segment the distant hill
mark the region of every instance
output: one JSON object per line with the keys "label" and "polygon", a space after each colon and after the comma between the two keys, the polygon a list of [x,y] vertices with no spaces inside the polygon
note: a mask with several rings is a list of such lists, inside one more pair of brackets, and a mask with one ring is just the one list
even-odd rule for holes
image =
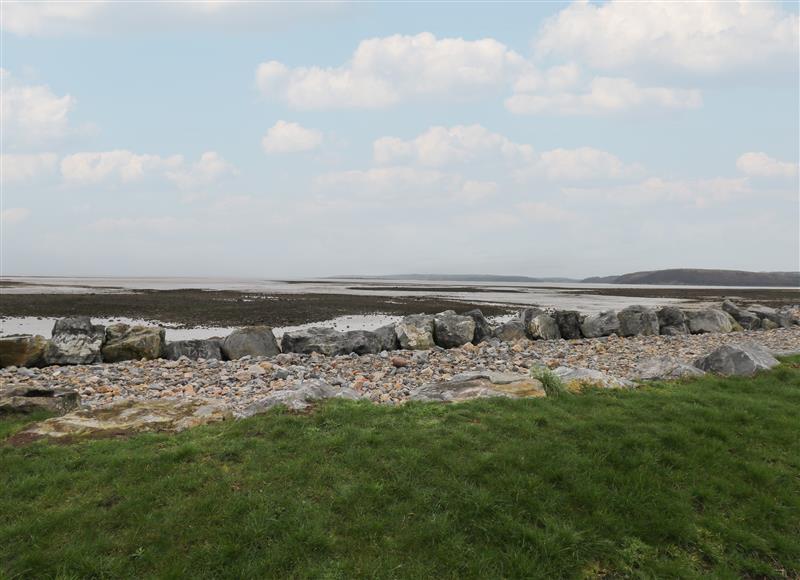
{"label": "distant hill", "polygon": [[397,275],[371,276],[342,276],[337,278],[359,279],[370,280],[389,280],[422,281],[485,282],[502,282],[539,283],[543,282],[554,283],[570,282],[575,284],[581,280],[562,277],[554,277],[540,278],[524,276],[502,275],[470,274],[399,274]]}
{"label": "distant hill", "polygon": [[776,287],[800,287],[800,272],[757,272],[730,270],[698,269],[667,269],[663,270],[635,272],[616,276],[586,278],[581,282],[588,283],[631,284],[676,285],[721,286],[753,286]]}

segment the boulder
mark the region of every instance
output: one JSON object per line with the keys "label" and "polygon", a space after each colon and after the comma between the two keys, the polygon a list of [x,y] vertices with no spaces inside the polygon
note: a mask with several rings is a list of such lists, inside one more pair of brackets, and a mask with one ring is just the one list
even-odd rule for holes
{"label": "boulder", "polygon": [[453,311],[448,311],[438,314],[434,318],[434,339],[436,344],[444,348],[455,348],[472,342],[475,332],[475,323],[472,317],[458,315]]}
{"label": "boulder", "polygon": [[433,402],[460,402],[478,398],[501,397],[519,398],[528,397],[543,397],[547,395],[541,382],[526,375],[486,372],[458,374],[449,381],[425,384],[415,389],[410,396],[410,400]]}
{"label": "boulder", "polygon": [[379,342],[377,335],[373,332],[358,330],[342,332],[329,328],[318,327],[284,333],[281,345],[284,353],[310,354],[314,352],[328,356],[346,355],[351,353],[362,354],[375,354],[385,350]]}
{"label": "boulder", "polygon": [[722,310],[728,313],[743,329],[750,330],[755,330],[761,328],[761,319],[754,313],[738,307],[731,300],[724,300],[722,304]]}
{"label": "boulder", "polygon": [[531,308],[526,308],[522,310],[517,314],[517,318],[521,321],[526,328],[527,328],[532,320],[539,315],[546,314],[542,309],[533,307]]}
{"label": "boulder", "polygon": [[698,358],[694,363],[696,367],[706,372],[724,375],[734,375],[751,376],[759,371],[768,370],[780,364],[765,347],[755,343],[745,343],[737,345],[725,345],[721,346],[706,356]]}
{"label": "boulder", "polygon": [[620,322],[616,312],[611,310],[587,316],[581,324],[581,331],[583,335],[588,338],[593,338],[607,336],[620,333]]}
{"label": "boulder", "polygon": [[619,334],[620,336],[659,335],[659,323],[657,314],[653,309],[639,305],[635,305],[626,307],[618,313],[619,325]]}
{"label": "boulder", "polygon": [[595,370],[584,368],[558,367],[553,372],[562,382],[566,390],[573,392],[578,392],[587,387],[612,388],[630,388],[635,387],[635,383],[626,379],[618,378]]}
{"label": "boulder", "polygon": [[397,333],[399,344],[402,349],[415,350],[423,350],[432,348],[435,344],[434,339],[434,317],[429,315],[420,314],[407,316],[396,323],[395,328]]}
{"label": "boulder", "polygon": [[756,304],[749,307],[748,310],[760,318],[763,326],[763,321],[768,320],[780,327],[789,328],[792,326],[793,318],[789,310],[782,310],[780,311],[770,307]]}
{"label": "boulder", "polygon": [[357,400],[362,397],[352,389],[344,387],[335,387],[321,380],[314,379],[302,382],[291,388],[274,391],[259,401],[248,406],[243,412],[243,416],[250,416],[264,412],[273,407],[281,405],[293,411],[303,411],[317,401],[334,398],[338,399]]}
{"label": "boulder", "polygon": [[80,400],[79,394],[74,389],[58,388],[49,388],[33,387],[21,385],[0,389],[0,415],[14,413],[28,413],[42,410],[60,415],[64,414],[78,407]]}
{"label": "boulder", "polygon": [[674,359],[666,358],[652,358],[644,361],[638,365],[637,372],[638,377],[643,380],[671,380],[701,376],[706,373],[694,366],[683,363]]}
{"label": "boulder", "polygon": [[689,334],[689,330],[686,321],[686,317],[683,310],[673,306],[666,306],[661,308],[657,311],[657,315],[659,326],[659,333],[662,335],[682,335]]}
{"label": "boulder", "polygon": [[127,360],[156,359],[161,356],[164,343],[165,330],[159,327],[129,326],[125,324],[114,324],[106,327],[105,341],[101,350],[104,362],[114,363]]}
{"label": "boulder", "polygon": [[168,342],[165,347],[163,354],[164,358],[171,360],[178,360],[182,355],[192,360],[205,359],[209,360],[212,359],[222,360],[221,339],[198,339],[196,340],[187,340]]}
{"label": "boulder", "polygon": [[479,309],[474,309],[463,314],[472,318],[475,324],[475,328],[473,340],[473,344],[478,344],[492,337],[493,333],[491,325]]}
{"label": "boulder", "polygon": [[374,331],[379,347],[380,351],[390,351],[397,350],[399,347],[398,339],[394,324],[390,324],[379,328]]}
{"label": "boulder", "polygon": [[761,320],[762,329],[765,330],[772,330],[780,328],[780,325],[769,319],[765,318],[766,319]]}
{"label": "boulder", "polygon": [[47,339],[39,335],[9,335],[0,337],[0,368],[9,366],[26,367],[34,367],[43,366],[45,362],[44,356],[47,343]]}
{"label": "boulder", "polygon": [[568,339],[577,339],[581,338],[580,319],[580,314],[576,311],[563,311],[559,310],[554,313],[554,317],[559,330],[561,338]]}
{"label": "boulder", "polygon": [[98,363],[102,361],[101,349],[105,338],[105,328],[100,325],[93,325],[89,317],[70,317],[56,321],[52,333],[52,337],[45,350],[45,363],[49,365],[67,365],[90,364]]}
{"label": "boulder", "polygon": [[527,332],[522,322],[518,319],[513,319],[499,325],[499,326],[494,329],[494,337],[505,342],[511,342],[527,338]]}
{"label": "boulder", "polygon": [[95,438],[156,431],[178,432],[196,426],[232,419],[232,414],[224,404],[218,401],[193,398],[192,399],[172,400],[167,399],[144,401],[129,399],[108,406],[77,410],[56,418],[52,418],[36,424],[12,437],[11,441],[24,442],[42,438],[89,437]]}
{"label": "boulder", "polygon": [[718,309],[704,309],[702,310],[689,310],[685,312],[689,329],[692,334],[711,333],[725,333],[733,331],[735,320],[727,313]]}
{"label": "boulder", "polygon": [[554,318],[544,313],[532,317],[527,326],[527,333],[530,338],[536,340],[555,340],[561,338],[560,330]]}
{"label": "boulder", "polygon": [[230,360],[234,360],[247,356],[254,356],[271,357],[280,353],[280,349],[270,326],[254,326],[235,330],[223,340],[221,347],[222,352],[225,357]]}

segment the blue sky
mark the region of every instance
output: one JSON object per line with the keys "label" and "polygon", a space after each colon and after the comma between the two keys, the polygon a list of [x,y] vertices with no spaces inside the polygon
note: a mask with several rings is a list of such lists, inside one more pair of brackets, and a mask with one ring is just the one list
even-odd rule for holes
{"label": "blue sky", "polygon": [[795,3],[484,3],[372,4],[4,2],[2,6],[3,151],[2,270],[5,275],[223,275],[275,277],[414,272],[489,273],[576,277],[670,267],[710,267],[789,271],[800,267],[798,16]]}

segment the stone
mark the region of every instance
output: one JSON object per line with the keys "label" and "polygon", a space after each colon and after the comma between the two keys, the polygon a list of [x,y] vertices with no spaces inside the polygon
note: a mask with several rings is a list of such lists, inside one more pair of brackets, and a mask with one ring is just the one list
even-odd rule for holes
{"label": "stone", "polygon": [[435,344],[434,337],[434,316],[420,314],[407,316],[397,322],[395,326],[400,346],[402,349],[411,350],[423,350],[432,348]]}
{"label": "stone", "polygon": [[113,324],[106,328],[104,345],[101,350],[104,362],[113,363],[127,360],[154,359],[160,358],[165,340],[165,329],[158,327],[131,326],[124,324]]}
{"label": "stone", "polygon": [[709,354],[696,360],[694,366],[706,372],[724,375],[732,375],[751,376],[759,371],[768,370],[778,365],[779,361],[765,348],[758,344],[750,342],[737,345],[722,345]]}
{"label": "stone", "polygon": [[701,310],[689,310],[685,312],[689,329],[692,334],[711,333],[724,333],[731,332],[734,327],[734,319],[727,313],[718,309],[705,309]]}
{"label": "stone", "polygon": [[542,309],[533,307],[531,308],[526,308],[518,312],[517,317],[523,324],[527,328],[532,320],[536,317],[545,313]]}
{"label": "stone", "polygon": [[65,388],[46,388],[26,386],[11,386],[0,390],[0,415],[14,413],[28,413],[41,410],[62,415],[78,407],[80,403],[80,397],[76,390]]}
{"label": "stone", "polygon": [[310,354],[314,352],[328,356],[344,355],[353,353],[358,354],[376,354],[384,350],[375,333],[367,331],[354,331],[340,332],[334,329],[321,327],[312,328],[284,333],[281,345],[284,352],[289,353]]}
{"label": "stone", "polygon": [[44,354],[45,363],[49,365],[70,365],[99,363],[103,360],[101,350],[105,336],[105,328],[100,325],[93,325],[89,317],[70,317],[56,321],[52,333],[52,338],[48,343]]}
{"label": "stone", "polygon": [[493,336],[492,326],[479,309],[475,309],[465,313],[464,316],[468,316],[472,318],[475,324],[475,329],[472,343],[477,345]]}
{"label": "stone", "polygon": [[566,390],[573,392],[579,392],[583,389],[588,387],[611,388],[630,388],[635,387],[635,383],[626,379],[619,378],[611,376],[599,371],[585,368],[575,368],[562,366],[555,369],[553,373],[560,378]]}
{"label": "stone", "polygon": [[432,402],[460,402],[479,398],[500,397],[516,398],[539,397],[547,396],[541,381],[525,375],[485,372],[459,374],[448,381],[424,384],[410,393],[410,400]]}
{"label": "stone", "polygon": [[722,310],[730,314],[733,318],[743,329],[750,330],[755,330],[762,327],[761,320],[756,314],[747,310],[738,307],[731,300],[724,300],[722,304]]}
{"label": "stone", "polygon": [[657,314],[653,309],[639,305],[635,305],[626,307],[618,313],[619,325],[619,330],[618,334],[625,337],[642,335],[646,336],[659,334],[659,323]]}
{"label": "stone", "polygon": [[187,340],[168,342],[165,347],[163,354],[164,358],[171,360],[177,360],[182,357],[185,357],[192,360],[204,359],[209,360],[213,359],[222,360],[221,339],[199,339],[197,340]]}
{"label": "stone", "polygon": [[499,325],[499,326],[494,329],[494,337],[504,342],[511,342],[527,338],[527,333],[522,321],[515,318]]}
{"label": "stone", "polygon": [[705,372],[692,365],[686,364],[671,358],[654,358],[643,361],[638,365],[637,374],[640,379],[645,380],[671,380],[696,377],[704,375]]}
{"label": "stone", "polygon": [[561,338],[560,330],[554,318],[544,313],[532,317],[526,326],[528,337],[534,340],[555,340]]}
{"label": "stone", "polygon": [[197,426],[232,419],[232,414],[222,402],[193,398],[180,400],[150,400],[146,401],[126,400],[108,406],[73,411],[60,417],[52,418],[36,424],[12,437],[11,441],[27,441],[47,437],[51,438],[108,437],[143,432],[178,432]]}
{"label": "stone", "polygon": [[272,330],[270,326],[253,326],[235,330],[223,340],[221,347],[222,353],[228,360],[234,360],[242,358],[246,356],[256,356],[271,357],[281,353]]}
{"label": "stone", "polygon": [[393,367],[397,368],[401,368],[409,366],[412,362],[407,359],[399,356],[394,356],[390,358],[390,363]]}
{"label": "stone", "polygon": [[616,312],[611,310],[587,316],[581,324],[581,331],[583,335],[588,338],[593,338],[607,336],[620,333],[620,322]]}
{"label": "stone", "polygon": [[39,335],[9,335],[0,337],[0,368],[11,366],[24,367],[37,367],[45,365],[44,355],[48,340]]}
{"label": "stone", "polygon": [[452,348],[459,347],[467,343],[471,343],[474,337],[476,325],[472,317],[458,315],[452,311],[448,311],[436,315],[434,319],[434,340],[437,345],[443,348]]}
{"label": "stone", "polygon": [[689,330],[686,321],[686,317],[682,309],[672,306],[666,306],[661,308],[657,311],[657,315],[659,326],[659,333],[662,335],[672,336],[689,334]]}
{"label": "stone", "polygon": [[374,331],[375,336],[378,342],[380,351],[393,351],[399,349],[399,344],[397,335],[394,324],[390,324],[379,328]]}
{"label": "stone", "polygon": [[580,314],[576,311],[568,311],[558,310],[553,314],[560,333],[561,338],[568,339],[577,339],[581,338],[580,319]]}
{"label": "stone", "polygon": [[346,387],[335,387],[321,380],[315,379],[302,382],[291,388],[274,391],[259,401],[247,407],[242,414],[246,417],[265,412],[270,408],[281,405],[293,411],[302,411],[307,409],[315,402],[327,399],[338,399],[357,400],[362,397],[354,390]]}
{"label": "stone", "polygon": [[793,321],[793,316],[787,311],[779,311],[773,308],[757,304],[755,305],[751,305],[748,310],[753,313],[761,319],[763,324],[763,320],[769,320],[780,327],[787,328],[791,328]]}
{"label": "stone", "polygon": [[765,330],[773,330],[781,327],[780,326],[780,325],[769,319],[765,318],[765,319],[761,320],[762,329]]}

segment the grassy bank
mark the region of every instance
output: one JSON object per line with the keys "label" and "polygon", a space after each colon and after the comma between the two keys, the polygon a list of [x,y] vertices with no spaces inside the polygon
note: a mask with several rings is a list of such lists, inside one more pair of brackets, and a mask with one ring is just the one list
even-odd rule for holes
{"label": "grassy bank", "polygon": [[[0,445],[0,577],[235,577],[410,578],[627,576],[658,577],[726,576],[795,577],[800,573],[800,372],[797,359],[755,379],[708,378],[678,385],[655,385],[632,392],[599,392],[541,400],[496,400],[449,406],[417,404],[394,408],[336,401],[302,416],[277,412],[240,422],[195,429],[176,436],[150,435],[64,446],[41,443],[22,448]],[[0,438],[20,429],[25,419],[0,419]]]}

